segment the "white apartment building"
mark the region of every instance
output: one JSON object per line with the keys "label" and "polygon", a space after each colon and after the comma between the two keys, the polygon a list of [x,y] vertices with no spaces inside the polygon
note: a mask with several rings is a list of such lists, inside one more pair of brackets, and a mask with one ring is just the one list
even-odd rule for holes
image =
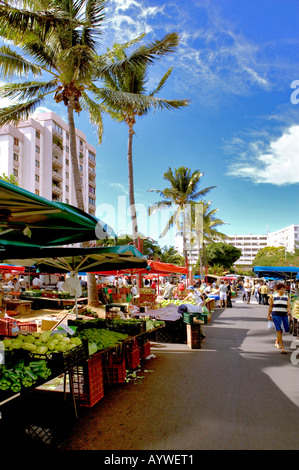
{"label": "white apartment building", "polygon": [[[47,112],[38,114],[25,121],[20,122],[16,127],[9,124],[0,128],[0,174],[8,175],[13,174],[21,187],[45,198],[63,202],[76,206],[75,190],[70,157],[69,127],[56,113]],[[77,147],[84,201],[85,211],[95,216],[96,204],[96,149],[88,143],[84,133],[76,129]]]}
{"label": "white apartment building", "polygon": [[291,225],[276,231],[268,234],[268,246],[284,246],[287,252],[294,252],[295,249],[299,249],[299,225]]}
{"label": "white apartment building", "polygon": [[[224,243],[231,245],[241,250],[242,254],[235,264],[236,266],[251,267],[254,259],[259,250],[268,246],[285,246],[287,252],[294,252],[294,248],[299,249],[299,225],[291,225],[274,232],[262,235],[250,234],[242,235],[238,234],[227,237],[224,241]],[[198,251],[195,245],[191,246],[187,244],[188,253],[188,257],[191,263],[195,264],[198,258]],[[181,253],[183,253],[183,243],[182,234],[177,234],[175,241],[175,248]]]}
{"label": "white apartment building", "polygon": [[259,250],[268,246],[267,235],[262,235],[249,234],[245,235],[237,235],[229,236],[224,242],[235,247],[241,250],[242,254],[235,264],[239,266],[252,266],[252,263],[256,255]]}

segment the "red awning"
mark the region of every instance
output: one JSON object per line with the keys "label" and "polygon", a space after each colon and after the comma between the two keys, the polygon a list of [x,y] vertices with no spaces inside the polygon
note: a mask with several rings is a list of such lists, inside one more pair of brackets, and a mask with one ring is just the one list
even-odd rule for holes
{"label": "red awning", "polygon": [[19,266],[13,266],[4,264],[0,264],[0,272],[9,273],[17,272],[20,273],[24,273],[25,269],[25,267]]}
{"label": "red awning", "polygon": [[114,271],[106,271],[96,272],[93,274],[101,274],[105,276],[113,275],[117,276],[124,275],[131,275],[146,274],[144,275],[153,274],[167,275],[174,274],[181,274],[183,275],[188,273],[188,267],[177,266],[169,263],[164,263],[156,261],[150,260],[149,259],[148,264],[150,268],[150,272],[146,269],[129,269]]}

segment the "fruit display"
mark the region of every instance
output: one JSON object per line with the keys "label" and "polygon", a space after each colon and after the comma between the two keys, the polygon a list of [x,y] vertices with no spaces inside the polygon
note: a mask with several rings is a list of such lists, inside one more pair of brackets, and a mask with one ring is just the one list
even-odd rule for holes
{"label": "fruit display", "polygon": [[43,332],[33,332],[26,335],[24,334],[20,334],[13,338],[7,338],[3,339],[4,350],[9,351],[21,349],[33,353],[36,357],[58,352],[66,352],[83,343],[78,337],[69,337],[64,333],[58,333],[52,334],[52,331],[45,331]]}
{"label": "fruit display", "polygon": [[298,299],[293,302],[292,303],[292,316],[298,320],[299,320],[299,299]]}

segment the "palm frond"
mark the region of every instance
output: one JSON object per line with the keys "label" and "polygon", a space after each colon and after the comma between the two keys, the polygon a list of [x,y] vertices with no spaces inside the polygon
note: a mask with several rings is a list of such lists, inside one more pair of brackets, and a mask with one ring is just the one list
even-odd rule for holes
{"label": "palm frond", "polygon": [[84,92],[82,92],[81,96],[83,107],[89,114],[89,119],[92,124],[94,124],[97,130],[98,140],[99,145],[102,141],[103,131],[103,127],[102,112],[105,111],[101,105],[93,100]]}
{"label": "palm frond", "polygon": [[81,45],[88,45],[95,53],[97,42],[97,38],[101,36],[103,32],[99,29],[105,18],[104,9],[106,4],[106,0],[88,0],[85,4],[85,16],[81,34]]}
{"label": "palm frond", "polygon": [[40,76],[42,71],[41,67],[35,64],[30,62],[16,52],[12,50],[9,46],[4,45],[0,47],[0,64],[2,75],[5,77],[9,77],[13,75],[23,76],[28,74],[30,72],[35,76]]}
{"label": "palm frond", "polygon": [[40,98],[34,99],[26,103],[22,103],[14,105],[4,108],[0,109],[0,127],[4,126],[3,125],[11,123],[15,125],[22,120],[27,120],[29,117],[35,110],[45,99],[41,96]]}
{"label": "palm frond", "polygon": [[164,75],[160,81],[158,85],[153,91],[148,94],[151,96],[152,96],[156,94],[162,89],[166,82],[173,70],[173,67],[171,67]]}
{"label": "palm frond", "polygon": [[142,67],[146,66],[151,63],[153,63],[155,59],[159,58],[167,54],[175,51],[179,43],[179,38],[178,34],[174,32],[175,33],[170,33],[160,40],[154,41],[148,45],[144,45],[140,47],[133,52],[132,53],[116,63],[112,63],[101,66],[101,73],[104,74],[109,71],[111,73],[115,74],[121,69],[125,70],[128,66],[131,67]]}
{"label": "palm frond", "polygon": [[156,203],[155,203],[148,207],[148,214],[151,215],[152,215],[158,211],[158,210],[165,209],[172,206],[172,203],[169,201],[160,201]]}
{"label": "palm frond", "polygon": [[20,101],[23,101],[27,99],[31,99],[39,95],[43,95],[52,91],[54,91],[57,86],[57,79],[49,82],[26,82],[10,84],[10,83],[3,85],[0,89],[0,96],[6,98],[16,99]]}

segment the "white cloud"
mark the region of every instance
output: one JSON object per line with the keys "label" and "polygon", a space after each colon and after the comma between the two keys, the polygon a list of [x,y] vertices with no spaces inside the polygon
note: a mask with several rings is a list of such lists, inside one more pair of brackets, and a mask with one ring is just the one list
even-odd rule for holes
{"label": "white cloud", "polygon": [[233,162],[230,166],[228,174],[235,177],[247,178],[258,184],[266,183],[280,186],[299,183],[299,160],[298,156],[299,150],[299,125],[293,125],[286,130],[281,136],[270,142],[266,151],[262,151],[263,142],[258,140],[249,144],[246,149],[244,148],[245,142],[240,139],[236,139],[232,145],[238,144],[239,150],[239,162]]}

